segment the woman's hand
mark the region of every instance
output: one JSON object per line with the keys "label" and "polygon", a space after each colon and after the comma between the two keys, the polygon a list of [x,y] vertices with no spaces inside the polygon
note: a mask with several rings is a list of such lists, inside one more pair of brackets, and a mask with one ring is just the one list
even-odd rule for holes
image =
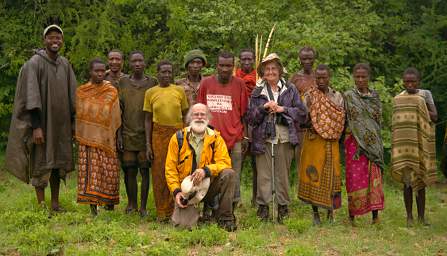
{"label": "woman's hand", "polygon": [[274,113],[275,111],[276,106],[277,108],[277,103],[274,101],[268,101],[268,102],[264,104],[264,109],[271,113]]}

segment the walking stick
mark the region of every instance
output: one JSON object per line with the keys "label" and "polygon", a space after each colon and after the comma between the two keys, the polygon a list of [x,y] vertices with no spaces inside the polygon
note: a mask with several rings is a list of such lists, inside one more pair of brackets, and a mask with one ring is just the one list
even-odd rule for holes
{"label": "walking stick", "polygon": [[[275,159],[274,145],[273,141],[275,138],[274,133],[272,133],[271,138],[271,166],[272,164],[271,172],[272,182],[271,180],[272,190],[272,222],[276,222],[275,221],[277,215],[276,208],[276,195],[275,176]],[[272,113],[271,112],[270,117],[272,119],[273,129],[276,129],[276,124],[275,126],[276,118],[276,114]]]}

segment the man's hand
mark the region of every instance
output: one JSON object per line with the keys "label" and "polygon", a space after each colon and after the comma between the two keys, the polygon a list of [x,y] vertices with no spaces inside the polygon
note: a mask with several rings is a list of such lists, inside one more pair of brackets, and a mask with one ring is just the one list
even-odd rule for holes
{"label": "man's hand", "polygon": [[201,182],[205,177],[205,170],[203,169],[197,169],[192,173],[191,177],[194,185],[197,185],[201,183]]}
{"label": "man's hand", "polygon": [[43,144],[45,142],[44,137],[43,131],[42,128],[37,128],[33,130],[33,143],[39,145],[39,144]]}
{"label": "man's hand", "polygon": [[146,147],[146,156],[148,160],[153,160],[153,159],[152,145],[151,144],[147,144]]}
{"label": "man's hand", "polygon": [[181,203],[181,199],[184,198],[183,194],[182,192],[178,192],[175,197],[175,201],[178,206],[178,207],[182,208],[186,208],[187,206],[188,205],[184,205]]}

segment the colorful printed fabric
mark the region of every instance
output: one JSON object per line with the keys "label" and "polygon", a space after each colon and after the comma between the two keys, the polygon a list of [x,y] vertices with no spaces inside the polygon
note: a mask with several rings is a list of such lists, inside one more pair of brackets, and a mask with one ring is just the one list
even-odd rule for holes
{"label": "colorful printed fabric", "polygon": [[381,172],[379,166],[372,162],[362,153],[357,159],[355,156],[358,150],[358,145],[353,135],[349,134],[345,141],[346,171],[346,188],[348,196],[348,203],[349,215],[352,216],[362,215],[373,210],[384,210],[384,196]]}
{"label": "colorful printed fabric", "polygon": [[338,140],[326,140],[310,129],[305,133],[302,151],[299,172],[299,182],[298,197],[305,202],[328,209],[337,209],[341,207],[341,186],[339,145]]}
{"label": "colorful printed fabric", "polygon": [[104,81],[101,85],[97,85],[90,83],[81,86],[77,89],[76,112],[76,138],[79,143],[78,170],[78,203],[103,205],[108,204],[119,204],[119,174],[120,170],[117,157],[116,148],[116,133],[121,124],[120,110],[117,89],[111,85],[109,81]]}
{"label": "colorful printed fabric", "polygon": [[360,154],[364,154],[368,159],[383,168],[384,164],[383,155],[383,145],[381,135],[381,115],[382,110],[379,96],[376,91],[371,91],[368,95],[362,94],[356,89],[352,89],[345,92],[345,105],[347,121],[349,129],[359,146],[356,153],[353,155],[354,159],[359,159]]}
{"label": "colorful printed fabric", "polygon": [[116,152],[109,152],[80,143],[79,147],[78,166],[78,177],[77,198],[77,202],[83,204],[109,205],[114,204],[119,204],[119,182],[120,168]]}
{"label": "colorful printed fabric", "polygon": [[76,140],[82,144],[101,149],[110,153],[116,152],[116,132],[121,125],[120,109],[117,89],[111,85],[109,81],[104,81],[102,85],[97,85],[90,83],[85,84],[79,87],[76,92],[76,132],[75,134]]}
{"label": "colorful printed fabric", "polygon": [[337,140],[339,139],[344,128],[345,116],[345,112],[343,106],[339,106],[329,99],[323,92],[316,88],[311,88],[308,92],[312,99],[310,107],[310,115],[313,127],[318,134],[324,139],[333,140]]}
{"label": "colorful printed fabric", "polygon": [[418,94],[409,95],[399,95],[393,98],[392,135],[392,177],[397,181],[411,187],[417,191],[435,182],[436,181],[435,128],[430,119],[425,100]]}
{"label": "colorful printed fabric", "polygon": [[170,191],[167,184],[165,173],[165,165],[169,143],[172,136],[182,126],[164,126],[153,122],[152,139],[152,146],[153,154],[154,158],[152,162],[152,169],[151,171],[153,187],[154,198],[156,207],[157,215],[160,220],[166,219],[171,216],[174,209],[174,202]]}
{"label": "colorful printed fabric", "polygon": [[302,71],[299,71],[299,72],[293,75],[289,82],[293,83],[296,87],[299,92],[301,97],[303,97],[306,92],[312,88],[316,88],[316,84],[315,77],[314,73],[310,74],[306,74]]}

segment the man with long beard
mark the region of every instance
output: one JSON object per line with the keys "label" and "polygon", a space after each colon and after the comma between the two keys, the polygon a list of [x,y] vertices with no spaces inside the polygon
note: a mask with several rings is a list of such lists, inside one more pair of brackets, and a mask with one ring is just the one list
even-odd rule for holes
{"label": "man with long beard", "polygon": [[228,231],[232,231],[236,230],[236,222],[233,212],[232,200],[234,195],[235,173],[231,168],[231,160],[229,156],[225,142],[218,132],[208,126],[211,113],[206,105],[198,103],[192,106],[187,115],[187,120],[191,125],[179,131],[171,137],[168,149],[166,160],[165,172],[167,184],[174,197],[175,207],[172,219],[174,224],[185,227],[191,227],[196,225],[199,215],[198,203],[188,203],[187,199],[192,199],[182,189],[181,184],[185,178],[190,178],[194,186],[199,186],[209,177],[210,183],[209,188],[203,200],[205,202],[212,200],[219,194],[219,205],[215,213],[216,218],[218,225]]}

